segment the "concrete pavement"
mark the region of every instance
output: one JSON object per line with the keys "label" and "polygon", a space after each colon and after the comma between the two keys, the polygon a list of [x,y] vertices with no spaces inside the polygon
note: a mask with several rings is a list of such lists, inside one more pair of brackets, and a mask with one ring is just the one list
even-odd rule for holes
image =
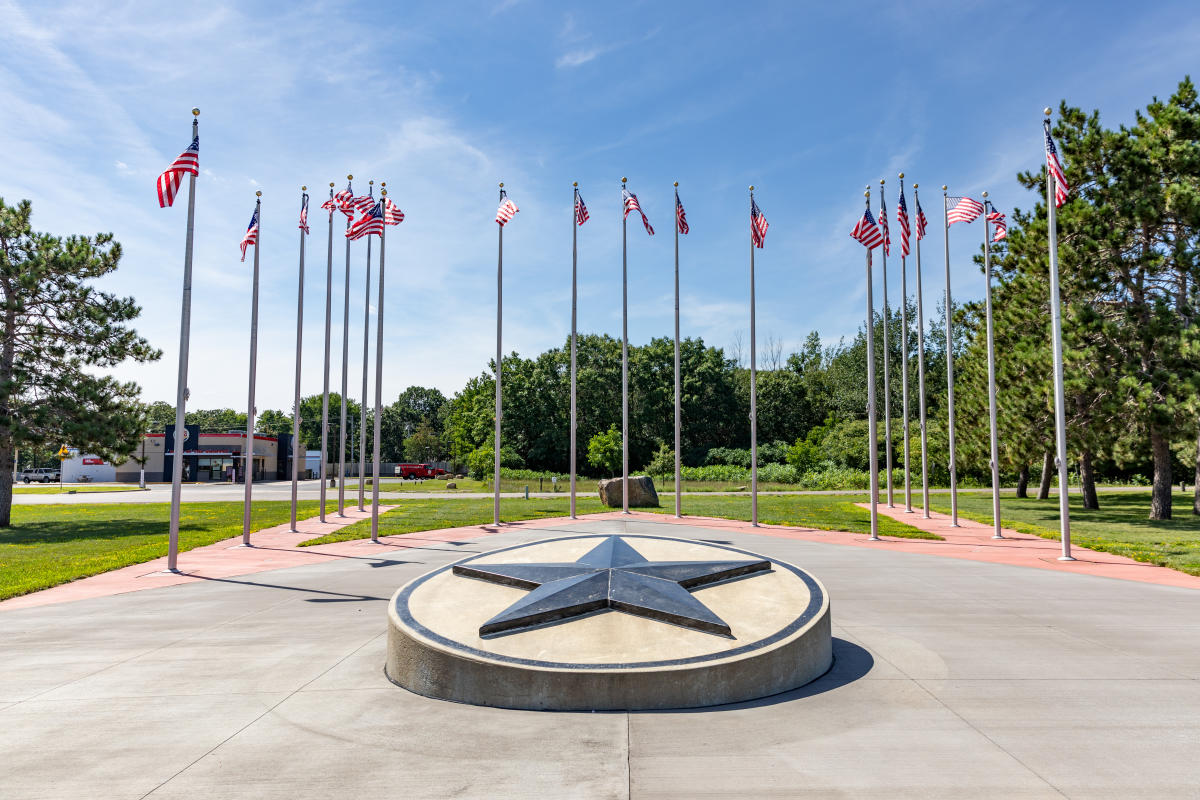
{"label": "concrete pavement", "polygon": [[[695,528],[639,517],[511,527],[475,539],[413,540],[410,547],[358,547],[363,557],[332,557],[321,563],[0,613],[0,792],[6,799],[178,797],[424,798],[971,797],[1196,798],[1200,768],[1200,592],[1191,589],[757,533],[722,526]],[[465,554],[569,532],[626,531],[711,539],[796,563],[821,578],[832,596],[836,662],[832,672],[801,690],[749,704],[688,712],[581,714],[504,711],[433,701],[396,688],[383,677],[385,600],[400,583]]]}

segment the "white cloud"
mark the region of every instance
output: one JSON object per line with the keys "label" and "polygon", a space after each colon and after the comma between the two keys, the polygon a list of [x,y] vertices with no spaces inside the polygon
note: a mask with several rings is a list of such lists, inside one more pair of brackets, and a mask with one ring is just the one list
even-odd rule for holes
{"label": "white cloud", "polygon": [[580,66],[593,60],[606,51],[606,48],[598,47],[589,48],[571,51],[562,55],[556,60],[555,65],[558,68],[571,68]]}

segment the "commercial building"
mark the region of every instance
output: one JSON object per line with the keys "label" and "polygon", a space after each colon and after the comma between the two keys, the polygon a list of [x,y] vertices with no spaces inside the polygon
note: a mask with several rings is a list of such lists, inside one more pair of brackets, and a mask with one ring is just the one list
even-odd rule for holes
{"label": "commercial building", "polygon": [[[243,481],[247,449],[245,432],[202,433],[198,425],[186,425],[183,438],[183,480],[191,482]],[[170,481],[174,454],[174,425],[168,425],[163,433],[147,433],[133,457],[116,467],[115,481],[136,483],[139,478],[140,460],[144,459],[146,480],[152,482]],[[253,439],[251,464],[255,481],[291,479],[292,438],[290,434],[272,436],[256,434]]]}

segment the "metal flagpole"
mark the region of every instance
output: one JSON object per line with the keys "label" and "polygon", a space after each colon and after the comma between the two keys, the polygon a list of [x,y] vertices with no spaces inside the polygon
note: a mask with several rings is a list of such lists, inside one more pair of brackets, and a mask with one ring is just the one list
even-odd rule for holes
{"label": "metal flagpole", "polygon": [[[917,292],[918,338],[919,416],[920,420],[923,518],[927,519],[931,518],[929,506],[928,459],[926,420],[925,358],[923,301],[923,294],[920,241],[922,237],[916,236],[915,243]],[[914,199],[920,215],[918,184],[913,183]]]}
{"label": "metal flagpole", "polygon": [[[901,251],[902,280],[902,298],[901,319],[902,323],[901,342],[902,396],[903,427],[904,480],[906,513],[913,513],[911,485],[909,420],[910,416],[909,397],[908,358],[909,360],[908,341],[909,327],[907,313],[907,277],[906,258],[903,247]],[[899,173],[900,193],[903,197],[903,173]]]}
{"label": "metal flagpole", "polygon": [[[187,386],[190,336],[191,295],[196,174],[189,176],[189,200],[186,226],[181,317],[180,348],[177,381],[176,412],[173,448],[172,483],[167,570],[171,572],[177,572],[181,493],[186,406],[189,393]],[[198,136],[198,108],[193,108],[192,132],[194,141]]]}
{"label": "metal flagpole", "polygon": [[990,432],[990,465],[992,484],[993,528],[993,539],[1004,539],[1001,531],[999,485],[997,406],[997,395],[995,375],[995,355],[993,325],[990,254],[991,246],[987,211],[991,204],[987,199],[988,194],[985,190],[982,194],[985,204],[983,224],[984,235],[985,277],[986,284],[985,291],[989,408]]}
{"label": "metal flagpole", "polygon": [[576,488],[577,442],[577,274],[577,230],[578,226],[577,209],[579,200],[578,183],[574,181],[573,186],[572,224],[572,287],[571,310],[570,377],[570,518],[576,519]]}
{"label": "metal flagpole", "polygon": [[[347,404],[348,382],[350,265],[351,240],[346,236],[346,250],[344,295],[342,371],[339,436],[338,475],[338,516],[345,517],[345,463],[347,432]],[[348,215],[346,222],[347,231],[351,227],[352,217]],[[352,180],[353,176],[348,174],[348,180]]]}
{"label": "metal flagpole", "polygon": [[[881,247],[882,267],[883,316],[883,395],[885,430],[885,461],[887,492],[887,504],[889,508],[894,507],[893,482],[892,469],[893,464],[892,451],[892,440],[890,422],[890,357],[889,334],[890,322],[887,279],[887,243]],[[880,179],[880,226],[886,225],[886,204],[884,196],[885,179]]]}
{"label": "metal flagpole", "polygon": [[946,296],[945,302],[946,356],[948,403],[949,474],[950,478],[952,517],[952,527],[958,527],[955,434],[955,422],[952,317],[952,304],[949,249],[948,244],[948,205],[947,186],[943,184],[944,229]]}
{"label": "metal flagpole", "polygon": [[[371,253],[371,237],[367,235],[367,254],[365,280],[362,386],[360,409],[359,441],[358,496],[358,511],[364,511],[366,456],[366,436],[368,379],[370,307]],[[369,196],[373,196],[373,179],[369,183]],[[383,182],[381,189],[387,185]]]}
{"label": "metal flagpole", "polygon": [[[867,248],[866,257],[867,307],[866,324],[868,397],[867,402],[869,445],[870,489],[870,541],[878,541],[878,496],[879,492],[876,393],[874,342],[873,282],[872,271],[872,250]],[[870,186],[864,193],[868,212],[870,203]]]}
{"label": "metal flagpole", "polygon": [[[495,367],[495,400],[494,461],[493,491],[494,497],[493,508],[495,525],[500,525],[500,490],[501,446],[502,394],[502,277],[503,249],[503,224],[498,224],[497,310],[496,358]],[[499,182],[500,201],[504,201],[503,182]]]}
{"label": "metal flagpole", "polygon": [[[383,344],[385,264],[385,242],[387,225],[385,221],[380,233],[379,271],[377,294],[376,337],[376,366],[372,456],[373,460],[372,473],[372,509],[371,540],[378,543],[380,474],[381,462],[381,416],[382,394]],[[381,183],[381,198],[386,198],[387,192]]]}
{"label": "metal flagpole", "polygon": [[329,216],[327,267],[327,279],[325,313],[324,359],[321,432],[320,441],[320,519],[322,523],[326,522],[327,479],[328,465],[328,431],[331,346],[332,261],[333,209],[334,183],[330,182],[329,198],[330,207]]}
{"label": "metal flagpole", "polygon": [[254,449],[255,403],[258,319],[259,279],[259,260],[261,236],[261,191],[257,191],[255,217],[258,221],[259,229],[254,248],[255,252],[253,269],[249,368],[249,379],[246,434],[246,444],[243,450],[243,458],[245,463],[244,484],[243,545],[250,546]]}
{"label": "metal flagpole", "polygon": [[[297,532],[297,503],[298,497],[300,414],[302,352],[304,284],[305,230],[301,229],[299,259],[298,282],[297,319],[295,377],[293,415],[291,507],[291,532]],[[308,196],[305,185],[302,189],[302,207],[307,212]]]}
{"label": "metal flagpole", "polygon": [[[627,322],[627,212],[623,199],[622,228],[622,350],[622,512],[629,515],[628,494],[628,451],[629,431],[628,408],[628,345]],[[624,189],[628,178],[622,177],[622,188]]]}
{"label": "metal flagpole", "polygon": [[[1061,307],[1058,271],[1056,216],[1057,206],[1054,174],[1047,168],[1047,193],[1050,293],[1052,317],[1056,433],[1056,458],[1059,474],[1060,531],[1062,545],[1062,554],[1058,560],[1071,561],[1075,560],[1071,555],[1067,451],[1065,420],[1065,397],[1063,371],[1063,351],[1061,327]],[[1051,108],[1045,108],[1044,132],[1049,137]]]}
{"label": "metal flagpole", "polygon": [[[750,246],[750,422],[751,444],[751,476],[752,526],[758,527],[758,520],[757,474],[758,476],[757,453],[756,358],[755,291],[755,249],[753,235],[751,235]],[[749,188],[750,194],[751,224],[753,227],[753,184]]]}
{"label": "metal flagpole", "polygon": [[681,403],[680,334],[679,254],[679,211],[678,182],[675,181],[675,217],[674,226],[675,230],[674,311],[675,336],[674,345],[674,432],[675,436],[674,449],[675,518],[681,518]]}

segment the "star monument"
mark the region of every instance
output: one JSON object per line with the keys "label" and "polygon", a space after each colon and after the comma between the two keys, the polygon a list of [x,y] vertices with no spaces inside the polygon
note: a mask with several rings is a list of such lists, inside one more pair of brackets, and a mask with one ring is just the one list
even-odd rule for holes
{"label": "star monument", "polygon": [[736,577],[771,571],[770,560],[686,561],[650,562],[619,536],[609,536],[573,563],[454,564],[453,574],[527,590],[531,592],[483,624],[479,630],[481,636],[501,635],[609,609],[717,635],[732,637],[730,626],[691,594],[691,590]]}

